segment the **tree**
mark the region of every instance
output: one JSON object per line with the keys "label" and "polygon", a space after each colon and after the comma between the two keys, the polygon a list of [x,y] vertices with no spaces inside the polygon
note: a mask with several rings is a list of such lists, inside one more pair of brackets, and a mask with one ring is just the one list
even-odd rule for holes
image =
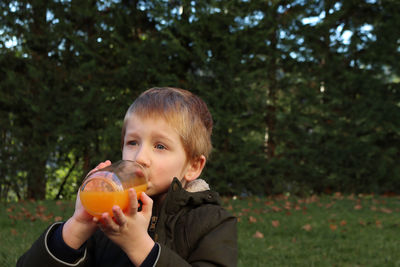
{"label": "tree", "polygon": [[372,1],[302,1],[298,0],[248,1],[195,1],[111,0],[71,1],[8,0],[0,2],[0,121],[1,125],[0,168],[0,198],[35,198],[73,196],[83,176],[97,163],[106,159],[115,160],[120,158],[120,131],[124,112],[139,93],[152,86],[174,86],[188,89],[201,96],[209,106],[215,122],[213,137],[214,149],[204,174],[214,188],[224,194],[268,194],[288,191],[301,194],[338,190],[344,191],[381,192],[398,187],[400,170],[395,161],[399,154],[399,64],[397,58],[399,51],[399,3],[390,0]]}

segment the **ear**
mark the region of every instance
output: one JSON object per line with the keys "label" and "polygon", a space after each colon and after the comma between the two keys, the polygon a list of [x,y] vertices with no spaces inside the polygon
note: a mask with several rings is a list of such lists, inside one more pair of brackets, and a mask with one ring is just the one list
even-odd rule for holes
{"label": "ear", "polygon": [[184,176],[184,180],[187,182],[193,181],[194,180],[199,177],[205,165],[206,161],[206,159],[204,155],[201,155],[201,156],[189,162],[188,165],[186,172]]}

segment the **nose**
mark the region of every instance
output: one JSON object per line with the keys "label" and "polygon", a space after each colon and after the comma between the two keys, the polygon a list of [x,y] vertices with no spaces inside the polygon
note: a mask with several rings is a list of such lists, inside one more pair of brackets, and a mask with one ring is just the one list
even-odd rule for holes
{"label": "nose", "polygon": [[150,163],[149,153],[145,146],[141,145],[137,150],[134,156],[134,160],[138,163],[145,167],[148,167]]}

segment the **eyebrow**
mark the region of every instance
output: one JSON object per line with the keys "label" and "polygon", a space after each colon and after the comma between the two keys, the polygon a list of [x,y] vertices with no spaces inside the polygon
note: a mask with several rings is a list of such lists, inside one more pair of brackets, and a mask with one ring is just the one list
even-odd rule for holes
{"label": "eyebrow", "polygon": [[174,141],[166,135],[161,133],[157,133],[152,136],[152,137],[156,139],[163,139],[170,143],[174,143]]}
{"label": "eyebrow", "polygon": [[[153,140],[154,139],[162,139],[167,141],[165,142],[174,143],[174,140],[169,137],[169,136],[162,133],[155,133],[151,136]],[[132,132],[126,132],[125,134],[125,138],[128,137],[128,138],[131,137],[138,138],[141,136],[134,131],[130,131]]]}
{"label": "eyebrow", "polygon": [[135,132],[129,131],[131,132],[126,131],[125,133],[125,137],[134,137],[138,136]]}

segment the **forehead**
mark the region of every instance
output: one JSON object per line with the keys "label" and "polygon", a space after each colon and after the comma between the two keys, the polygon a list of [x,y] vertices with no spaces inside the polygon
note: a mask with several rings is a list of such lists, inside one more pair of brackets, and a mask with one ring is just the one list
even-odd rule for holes
{"label": "forehead", "polygon": [[188,120],[185,118],[186,112],[178,112],[171,109],[167,110],[159,109],[135,109],[128,112],[126,120],[127,118],[126,124],[131,116],[135,116],[143,120],[153,120],[154,122],[163,123],[167,124],[178,132],[178,134],[182,132],[184,125],[186,125],[185,121]]}
{"label": "forehead", "polygon": [[171,138],[179,138],[179,133],[174,125],[170,123],[167,119],[162,116],[148,116],[150,115],[143,116],[133,113],[127,118],[126,123],[126,128],[125,135],[128,135],[134,133],[151,134],[155,134],[167,136]]}

